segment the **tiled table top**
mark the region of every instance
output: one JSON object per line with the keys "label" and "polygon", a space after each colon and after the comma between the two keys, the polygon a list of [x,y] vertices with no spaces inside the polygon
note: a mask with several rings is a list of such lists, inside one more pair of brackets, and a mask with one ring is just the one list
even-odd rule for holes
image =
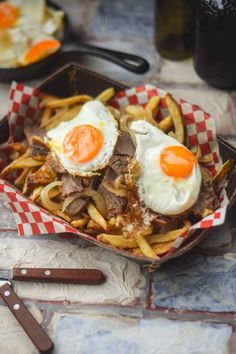
{"label": "tiled table top", "polygon": [[[55,354],[79,354],[102,353],[129,354],[150,353],[167,354],[171,353],[186,354],[231,354],[236,352],[236,338],[234,333],[236,310],[236,245],[233,237],[236,232],[236,223],[233,217],[235,210],[231,212],[231,216],[225,225],[211,232],[203,242],[191,253],[168,264],[151,276],[137,264],[110,252],[90,245],[78,239],[49,236],[22,238],[17,237],[14,219],[5,201],[0,198],[0,267],[9,268],[18,265],[22,266],[61,267],[95,267],[104,271],[107,276],[107,282],[99,287],[87,286],[15,283],[15,289],[38,320],[51,336],[55,343]],[[80,56],[80,63],[94,70],[130,85],[148,82],[158,85],[189,101],[200,105],[216,118],[217,130],[235,145],[236,120],[234,115],[236,99],[236,94],[224,92],[210,88],[198,78],[193,69],[191,60],[180,62],[170,62],[159,57],[153,45],[153,2],[125,0],[113,2],[106,0],[68,1],[64,0],[59,2],[65,6],[69,12],[74,29],[79,32],[83,40],[102,46],[139,54],[145,56],[151,62],[151,71],[144,75],[131,74],[114,65],[92,57]],[[9,354],[32,354],[38,353],[6,307],[0,302],[0,353]],[[8,84],[0,84],[0,115],[3,116],[7,109]]]}

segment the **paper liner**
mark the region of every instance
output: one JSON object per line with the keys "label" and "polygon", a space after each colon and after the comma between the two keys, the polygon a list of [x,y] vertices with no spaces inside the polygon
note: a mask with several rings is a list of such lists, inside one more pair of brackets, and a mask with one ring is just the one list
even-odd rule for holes
{"label": "paper liner", "polygon": [[[90,240],[95,240],[92,236],[82,233],[60,218],[44,210],[24,196],[13,186],[7,182],[0,179],[0,193],[3,193],[7,199],[12,210],[16,221],[19,236],[60,233],[69,232],[81,236]],[[10,130],[10,136],[8,142],[0,146],[0,169],[4,167],[9,161],[9,143],[22,139],[24,127],[28,125],[33,125],[37,120],[40,113],[39,108],[39,101],[40,91],[14,82],[11,87],[9,99],[10,103],[9,107],[8,118]],[[214,119],[208,114],[200,110],[199,107],[192,105],[181,99],[176,99],[180,106],[182,111],[187,137],[186,142],[188,147],[192,149],[199,146],[203,156],[207,154],[211,154],[213,163],[207,166],[213,176],[221,164],[221,160],[216,135]],[[168,113],[165,100],[166,92],[151,85],[143,85],[119,92],[110,104],[117,108],[123,108],[128,105],[145,105],[151,97],[158,94],[161,98],[161,108],[159,113],[159,120],[163,119]],[[228,199],[225,190],[222,190],[220,197],[220,207],[212,214],[207,216],[191,227],[189,231],[183,234],[175,240],[170,251],[167,253],[171,254],[181,247],[188,237],[193,234],[196,229],[207,229],[224,223]]]}

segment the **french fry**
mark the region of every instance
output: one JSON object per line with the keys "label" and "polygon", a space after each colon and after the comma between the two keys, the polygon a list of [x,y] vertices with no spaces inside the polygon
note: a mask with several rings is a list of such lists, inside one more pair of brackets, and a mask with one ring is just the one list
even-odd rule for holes
{"label": "french fry", "polygon": [[28,174],[29,170],[28,168],[24,168],[19,176],[16,178],[15,183],[16,186],[20,186],[24,185],[26,178]]}
{"label": "french fry", "polygon": [[107,225],[106,221],[103,216],[102,216],[94,205],[95,204],[89,203],[87,208],[89,216],[98,224],[105,230],[107,230]]}
{"label": "french fry", "polygon": [[152,115],[153,118],[155,118],[158,112],[160,101],[161,100],[160,96],[152,96],[149,100],[145,107],[145,111],[150,111]]}
{"label": "french fry", "polygon": [[207,182],[211,182],[212,180],[212,176],[208,169],[207,168],[200,165],[200,168],[203,180]]}
{"label": "french fry", "polygon": [[171,130],[168,134],[169,136],[177,140],[178,140],[176,134],[172,131]]}
{"label": "french fry", "polygon": [[72,221],[71,220],[71,225],[76,228],[83,228],[88,223],[89,219],[89,217],[88,216],[84,216],[79,219],[76,219]]}
{"label": "french fry", "polygon": [[213,213],[213,210],[209,209],[206,208],[201,214],[202,219],[203,218]]}
{"label": "french fry", "polygon": [[198,161],[202,158],[202,154],[201,151],[200,146],[197,146],[196,151],[194,151],[195,156]]}
{"label": "french fry", "polygon": [[[173,242],[165,242],[167,243],[162,243],[152,246],[152,248],[156,255],[157,259],[159,259],[161,258],[157,256],[160,256],[164,254],[169,251],[172,246]],[[135,248],[131,250],[131,253],[136,255],[143,256],[144,254],[140,248]]]}
{"label": "french fry", "polygon": [[206,155],[198,159],[199,162],[203,164],[208,164],[214,161],[213,160],[213,159],[211,154],[206,154]]}
{"label": "french fry", "polygon": [[185,137],[183,120],[181,111],[179,106],[176,102],[171,96],[172,95],[168,94],[166,96],[166,103],[169,110],[169,112],[172,117],[175,129],[175,133],[177,140],[183,144],[184,142]]}
{"label": "french fry", "polygon": [[167,242],[176,240],[179,236],[181,236],[184,232],[188,230],[191,225],[190,222],[187,222],[185,226],[179,229],[176,229],[168,232],[164,234],[155,234],[147,235],[146,238],[148,242],[152,245],[154,244]]}
{"label": "french fry", "polygon": [[219,186],[226,180],[227,176],[235,167],[234,160],[230,159],[226,161],[217,172],[215,176],[212,178],[211,183]]}
{"label": "french fry", "polygon": [[164,132],[166,133],[169,132],[173,125],[173,120],[171,116],[172,115],[167,115],[169,116],[166,116],[163,120],[158,123],[158,128]]}
{"label": "french fry", "polygon": [[71,120],[72,119],[80,112],[81,108],[81,106],[77,106],[67,110],[67,109],[62,113],[63,112],[58,113],[57,117],[55,116],[51,119],[46,129],[47,130],[53,129],[54,128],[59,125],[59,123]]}
{"label": "french fry", "polygon": [[34,188],[33,192],[31,194],[30,199],[34,202],[38,199],[43,188],[42,186],[37,186],[39,187]]}
{"label": "french fry", "polygon": [[6,175],[14,170],[19,169],[29,168],[34,167],[40,166],[45,162],[43,161],[36,160],[30,157],[24,157],[26,156],[25,153],[23,157],[23,155],[21,156],[16,160],[12,162],[1,171],[0,175],[1,177],[5,177]]}
{"label": "french fry", "polygon": [[40,104],[39,103],[39,108],[41,109],[45,108],[48,103],[52,101],[54,101],[58,99],[59,99],[59,97],[51,95],[45,94],[41,94],[41,99],[42,97]]}
{"label": "french fry", "polygon": [[88,95],[82,94],[74,96],[71,97],[58,99],[52,100],[51,100],[45,104],[45,107],[50,108],[55,108],[68,106],[74,104],[80,103],[84,103],[89,101],[92,100],[92,97]]}
{"label": "french fry", "polygon": [[68,215],[60,210],[58,210],[54,211],[55,214],[60,217],[66,221],[70,223],[72,220],[72,218]]}
{"label": "french fry", "polygon": [[101,231],[99,232],[103,231],[103,228],[97,223],[92,219],[91,218],[87,225],[87,228],[90,229],[94,230],[95,231]]}
{"label": "french fry", "polygon": [[134,249],[130,249],[129,252],[135,255],[140,256],[144,256],[144,255],[141,249],[139,248],[132,248]]}
{"label": "french fry", "polygon": [[17,160],[12,163],[12,169],[30,168],[40,166],[45,162],[43,161],[35,160],[35,159],[31,157],[28,157],[19,161],[17,161]]}
{"label": "french fry", "polygon": [[102,233],[97,236],[97,238],[98,240],[104,243],[109,244],[113,246],[118,248],[125,249],[136,248],[138,245],[135,239],[133,238],[123,238],[125,237],[121,234],[110,234]]}
{"label": "french fry", "polygon": [[41,117],[41,121],[40,126],[42,128],[46,127],[48,125],[49,121],[53,114],[52,110],[49,108],[45,108]]}
{"label": "french fry", "polygon": [[155,252],[144,237],[141,234],[137,233],[138,234],[134,234],[134,238],[136,241],[139,247],[144,255],[144,256],[157,259],[159,258],[156,254]]}
{"label": "french fry", "polygon": [[115,89],[112,87],[109,88],[101,92],[96,98],[96,100],[99,100],[104,103],[108,102],[115,94]]}
{"label": "french fry", "polygon": [[167,242],[158,244],[153,246],[153,249],[156,254],[157,256],[158,254],[158,256],[163,254],[167,252],[171,249],[173,242],[171,241],[172,242]]}
{"label": "french fry", "polygon": [[44,128],[46,131],[50,130],[54,128],[60,123],[60,119],[68,112],[68,107],[63,107],[65,108],[60,109],[59,113],[58,111],[55,115],[53,115],[46,126],[44,126]]}
{"label": "french fry", "polygon": [[107,106],[107,107],[111,113],[117,121],[120,121],[121,115],[120,111],[111,106]]}
{"label": "french fry", "polygon": [[[155,119],[154,119],[150,110],[148,111],[143,109],[142,107],[133,105],[130,105],[125,108],[126,113],[127,113],[135,118],[136,119],[131,119],[131,121],[136,120],[144,120],[157,127],[158,127],[158,124]],[[130,120],[127,116],[126,121]],[[126,126],[128,123],[129,122],[126,122]]]}

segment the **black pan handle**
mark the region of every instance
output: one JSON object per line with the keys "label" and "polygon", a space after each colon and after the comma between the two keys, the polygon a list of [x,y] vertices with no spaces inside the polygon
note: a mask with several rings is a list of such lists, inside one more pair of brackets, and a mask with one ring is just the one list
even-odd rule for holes
{"label": "black pan handle", "polygon": [[88,54],[100,57],[109,61],[113,62],[118,65],[132,72],[141,74],[146,73],[149,69],[149,64],[147,60],[143,58],[136,55],[130,54],[123,52],[107,49],[82,43],[78,43],[75,50],[81,53]]}

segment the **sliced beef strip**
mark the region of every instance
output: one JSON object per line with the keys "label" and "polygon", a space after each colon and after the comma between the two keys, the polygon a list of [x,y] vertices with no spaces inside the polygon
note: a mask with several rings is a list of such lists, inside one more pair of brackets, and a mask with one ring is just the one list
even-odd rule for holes
{"label": "sliced beef strip", "polygon": [[114,216],[116,216],[120,214],[124,211],[124,207],[125,207],[127,203],[127,199],[123,197],[119,197],[109,191],[101,184],[98,189],[98,191],[103,197],[106,203],[107,209],[108,209],[108,213],[107,217],[110,218]]}
{"label": "sliced beef strip", "polygon": [[122,175],[123,174],[127,171],[127,166],[129,161],[129,157],[120,155],[113,155],[110,160],[109,163],[109,165],[118,176]]}
{"label": "sliced beef strip", "polygon": [[58,173],[65,173],[67,172],[63,166],[61,164],[58,157],[54,154],[50,154],[47,159],[48,161],[48,162],[53,170]]}
{"label": "sliced beef strip", "polygon": [[66,213],[71,216],[82,213],[88,204],[89,200],[89,198],[86,198],[80,197],[76,199],[71,203],[70,203],[66,209]]}
{"label": "sliced beef strip", "polygon": [[209,183],[203,180],[200,192],[197,201],[193,206],[188,212],[193,214],[197,216],[199,216],[203,213],[205,209],[210,209],[214,210],[217,206],[219,202],[214,189],[212,185]]}
{"label": "sliced beef strip", "polygon": [[33,136],[37,136],[41,138],[42,140],[45,137],[46,133],[45,131],[36,126],[28,126],[24,128],[24,132],[29,143],[30,145],[31,143],[31,141]]}
{"label": "sliced beef strip", "polygon": [[36,136],[32,136],[30,146],[30,156],[34,157],[41,156],[47,156],[49,152],[49,148],[47,146],[43,141],[42,139]]}
{"label": "sliced beef strip", "polygon": [[148,208],[148,213],[151,223],[157,228],[156,232],[164,234],[179,227],[179,220],[178,216],[166,216],[155,212],[149,209]]}
{"label": "sliced beef strip", "polygon": [[95,183],[97,178],[95,177],[87,177],[73,176],[67,173],[65,174],[63,174],[62,179],[63,182],[62,193],[63,196],[67,196],[75,192],[80,192],[84,190],[86,188],[91,186],[92,187],[93,187]]}
{"label": "sliced beef strip", "polygon": [[118,139],[115,149],[114,154],[117,155],[124,155],[128,156],[133,157],[135,153],[135,147],[133,143],[132,139],[129,133],[128,132],[124,132],[123,134],[122,132]]}

